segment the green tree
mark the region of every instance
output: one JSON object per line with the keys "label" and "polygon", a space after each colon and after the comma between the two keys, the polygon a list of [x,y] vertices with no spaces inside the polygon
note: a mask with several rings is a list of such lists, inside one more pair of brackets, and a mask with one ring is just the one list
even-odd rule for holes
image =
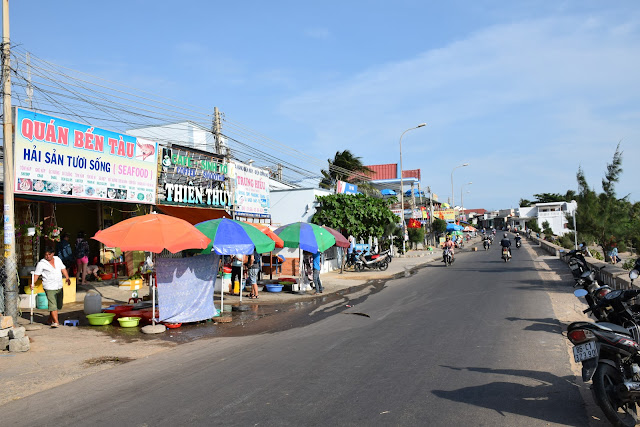
{"label": "green tree", "polygon": [[355,236],[364,238],[370,236],[385,237],[389,231],[396,229],[395,224],[399,224],[400,218],[393,214],[389,208],[391,201],[360,194],[355,195],[341,194],[324,196],[317,196],[319,207],[311,220],[313,224],[324,225],[341,231],[346,235],[351,234]]}
{"label": "green tree", "polygon": [[447,224],[446,221],[443,220],[439,218],[434,218],[432,226],[433,230],[433,232],[437,235],[439,235],[445,233]]}
{"label": "green tree", "polygon": [[539,226],[536,218],[530,219],[532,220],[527,221],[527,227],[534,231],[534,232],[539,233],[541,232],[541,230]]}
{"label": "green tree", "polygon": [[354,183],[367,181],[361,177],[351,178],[355,174],[363,174],[371,172],[373,171],[361,163],[361,157],[356,156],[348,150],[341,151],[336,152],[333,160],[329,159],[328,158],[329,166],[328,170],[320,170],[323,177],[320,183],[320,187],[329,189],[334,188],[338,180]]}
{"label": "green tree", "polygon": [[522,198],[521,198],[519,202],[519,206],[522,207],[527,207],[532,205],[534,203],[530,201],[530,200]]}
{"label": "green tree", "polygon": [[602,248],[603,254],[606,260],[613,243],[622,242],[632,234],[637,223],[633,219],[632,214],[634,210],[632,205],[628,201],[626,196],[618,200],[615,191],[615,185],[619,180],[622,170],[622,152],[618,143],[611,163],[607,164],[607,169],[602,182],[603,191],[599,194],[588,185],[582,167],[577,171],[578,191],[576,198],[578,205],[576,212],[576,225],[581,240],[593,240]]}
{"label": "green tree", "polygon": [[536,199],[534,203],[543,203],[558,202],[565,201],[565,196],[557,193],[541,193],[537,194],[533,194]]}
{"label": "green tree", "polygon": [[551,228],[550,229],[550,224],[547,220],[542,223],[543,230],[542,228],[542,232],[544,235],[545,240],[552,241],[554,240],[554,234]]}
{"label": "green tree", "polygon": [[418,243],[424,243],[424,241],[425,233],[423,228],[408,228],[408,233],[409,241],[412,245],[414,249],[415,249]]}

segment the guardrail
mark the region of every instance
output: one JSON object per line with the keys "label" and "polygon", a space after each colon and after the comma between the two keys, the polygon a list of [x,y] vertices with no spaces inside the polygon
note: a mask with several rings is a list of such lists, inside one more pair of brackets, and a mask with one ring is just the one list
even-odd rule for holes
{"label": "guardrail", "polygon": [[[600,278],[604,284],[609,286],[613,289],[631,289],[637,287],[632,285],[628,275],[628,271],[614,265],[603,262],[592,257],[584,257],[590,269],[598,269],[606,265],[606,268],[600,270]],[[557,257],[564,262],[568,263],[569,258],[568,254],[569,250],[532,235],[529,240],[539,244],[544,251],[552,255]]]}

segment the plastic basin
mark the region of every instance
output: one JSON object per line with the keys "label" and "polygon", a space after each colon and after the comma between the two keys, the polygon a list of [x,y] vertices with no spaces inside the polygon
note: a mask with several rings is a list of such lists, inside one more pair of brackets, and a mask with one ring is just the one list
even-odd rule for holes
{"label": "plastic basin", "polygon": [[85,315],[90,325],[97,326],[107,325],[111,324],[115,316],[115,313],[96,313],[92,314]]}
{"label": "plastic basin", "polygon": [[110,274],[101,274],[100,276],[101,280],[110,280],[112,279],[114,274],[112,273],[108,273]]}
{"label": "plastic basin", "polygon": [[131,311],[133,309],[133,305],[120,305],[109,308],[106,308],[101,311],[104,313],[111,313],[115,314],[116,318],[121,317],[123,312]]}
{"label": "plastic basin", "polygon": [[119,318],[118,319],[118,323],[119,321],[121,327],[134,327],[138,326],[140,319],[140,317],[121,317]]}
{"label": "plastic basin", "polygon": [[178,328],[182,326],[182,323],[164,323],[164,325],[168,328],[173,329]]}
{"label": "plastic basin", "polygon": [[266,284],[265,287],[268,292],[281,292],[283,288],[283,285],[279,284]]}

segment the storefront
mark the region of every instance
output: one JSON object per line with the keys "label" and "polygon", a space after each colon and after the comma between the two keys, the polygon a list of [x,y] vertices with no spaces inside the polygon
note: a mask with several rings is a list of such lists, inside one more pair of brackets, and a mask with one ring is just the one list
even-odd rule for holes
{"label": "storefront", "polygon": [[[147,213],[156,200],[157,164],[158,143],[22,109],[17,107],[15,121],[15,231],[18,268],[33,266],[42,257],[45,246],[54,246],[64,233],[69,233],[72,246],[78,233],[83,231],[90,244],[90,263],[95,260],[105,263],[120,254],[116,248],[106,248],[90,238],[99,230],[134,215]],[[131,258],[132,269],[135,264]]]}

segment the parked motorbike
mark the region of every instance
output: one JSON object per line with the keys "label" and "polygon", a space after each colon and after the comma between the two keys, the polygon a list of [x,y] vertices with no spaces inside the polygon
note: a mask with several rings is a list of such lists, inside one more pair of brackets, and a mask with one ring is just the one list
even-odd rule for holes
{"label": "parked motorbike", "polygon": [[[609,286],[603,285],[596,277],[596,270],[588,270],[584,272],[580,278],[575,281],[574,288],[580,287],[587,292],[585,298],[590,308],[594,309],[599,302],[612,290]],[[606,320],[602,315],[602,310],[592,310],[592,314],[596,317],[596,319],[601,321]],[[597,270],[598,273],[607,266],[605,265]]]}
{"label": "parked motorbike", "polygon": [[502,258],[506,264],[506,262],[508,262],[511,256],[509,252],[509,248],[507,247],[503,247],[502,250]]}
{"label": "parked motorbike", "polygon": [[[592,381],[595,400],[609,421],[615,426],[634,426],[638,421],[636,404],[640,399],[640,331],[638,324],[638,314],[628,302],[640,294],[640,290],[615,290],[608,293],[593,307],[588,308],[584,313],[602,311],[599,315],[608,321],[595,323],[585,322],[574,322],[568,326],[567,337],[574,345],[573,351],[575,362],[582,362],[582,378],[584,382]],[[586,296],[587,290],[580,289],[573,292],[577,296]]]}
{"label": "parked motorbike", "polygon": [[452,265],[453,261],[453,254],[451,249],[447,247],[443,251],[443,261],[445,264],[445,266],[449,266]]}
{"label": "parked motorbike", "polygon": [[387,256],[387,262],[390,263],[392,262],[393,257],[392,253],[390,249],[383,251],[378,254],[382,256],[385,255]]}
{"label": "parked motorbike", "polygon": [[584,272],[589,270],[587,263],[581,250],[577,250],[573,249],[568,254],[570,258],[568,264],[573,276],[576,280],[580,278],[584,273]]}
{"label": "parked motorbike", "polygon": [[384,255],[378,254],[368,256],[370,257],[368,260],[366,255],[360,254],[356,261],[355,266],[355,271],[362,271],[366,268],[373,269],[378,269],[384,272],[388,267],[388,255]]}

